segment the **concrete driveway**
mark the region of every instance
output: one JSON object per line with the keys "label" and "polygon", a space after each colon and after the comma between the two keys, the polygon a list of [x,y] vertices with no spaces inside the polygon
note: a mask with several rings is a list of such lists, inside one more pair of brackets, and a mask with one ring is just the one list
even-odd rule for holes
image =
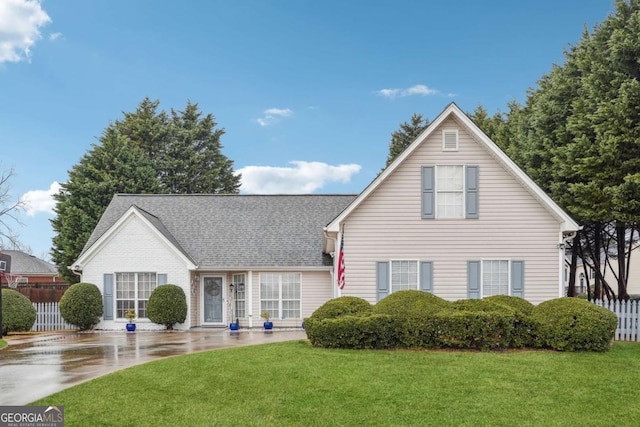
{"label": "concrete driveway", "polygon": [[0,405],[24,405],[41,398],[91,379],[125,368],[161,358],[215,349],[305,339],[307,334],[301,330],[279,331],[248,330],[244,331],[210,330],[204,331],[170,332],[139,332],[133,333],[119,332],[55,333],[33,336],[5,337],[10,346],[0,351]]}

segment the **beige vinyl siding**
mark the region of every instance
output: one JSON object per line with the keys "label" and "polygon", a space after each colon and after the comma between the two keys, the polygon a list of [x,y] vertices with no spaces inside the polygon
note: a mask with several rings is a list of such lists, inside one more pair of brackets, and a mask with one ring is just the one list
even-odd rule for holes
{"label": "beige vinyl siding", "polygon": [[[449,301],[467,297],[467,261],[485,259],[525,260],[525,297],[534,303],[559,296],[559,256],[557,247],[559,236],[559,222],[479,144],[453,118],[442,123],[441,128],[459,129],[459,151],[442,151],[442,134],[439,128],[365,200],[352,213],[344,222],[345,244],[346,285],[342,294],[360,296],[371,302],[376,302],[376,261],[386,261],[392,259],[416,259],[433,262],[433,292]],[[479,219],[421,219],[421,168],[428,165],[479,165]]]}
{"label": "beige vinyl siding", "polygon": [[[302,322],[305,317],[309,317],[318,307],[333,297],[332,288],[331,276],[329,271],[298,271],[294,269],[285,271],[270,271],[266,273],[300,273],[301,277],[301,317],[296,319],[271,319],[274,324],[274,328],[283,327],[300,327]],[[262,327],[263,319],[261,318],[260,301],[260,276],[261,272],[255,270],[252,275],[253,279],[253,299],[251,308],[251,312],[253,316],[253,328]],[[239,320],[242,327],[248,326],[248,318]],[[247,309],[249,309],[248,302],[247,296]]]}

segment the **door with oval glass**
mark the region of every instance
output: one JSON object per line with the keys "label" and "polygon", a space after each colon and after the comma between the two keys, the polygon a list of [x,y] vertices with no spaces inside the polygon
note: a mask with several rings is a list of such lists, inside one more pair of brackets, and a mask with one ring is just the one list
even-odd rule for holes
{"label": "door with oval glass", "polygon": [[202,288],[203,292],[202,298],[203,312],[203,324],[224,324],[224,315],[223,310],[224,306],[223,302],[224,280],[224,276],[204,276]]}

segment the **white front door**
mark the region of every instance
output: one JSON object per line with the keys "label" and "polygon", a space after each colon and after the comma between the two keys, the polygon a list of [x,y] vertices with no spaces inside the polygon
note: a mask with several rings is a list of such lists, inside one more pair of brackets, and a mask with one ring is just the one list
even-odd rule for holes
{"label": "white front door", "polygon": [[224,276],[204,276],[202,279],[202,311],[203,315],[202,324],[225,324],[224,317]]}

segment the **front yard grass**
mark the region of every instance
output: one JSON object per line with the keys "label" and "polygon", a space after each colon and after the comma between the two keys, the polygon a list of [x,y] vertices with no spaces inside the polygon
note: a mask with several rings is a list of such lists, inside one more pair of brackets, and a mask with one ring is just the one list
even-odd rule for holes
{"label": "front yard grass", "polygon": [[131,368],[82,384],[32,403],[38,405],[64,405],[66,426],[109,426],[113,425],[172,426],[236,425],[369,426],[636,426],[640,417],[640,402],[637,398],[637,388],[640,377],[640,344],[616,343],[608,353],[563,353],[548,351],[477,352],[419,351],[369,351],[317,349],[302,341],[212,351],[167,359]]}
{"label": "front yard grass", "polygon": [[1,339],[0,340],[0,349],[1,349],[7,346],[7,342],[5,340]]}

